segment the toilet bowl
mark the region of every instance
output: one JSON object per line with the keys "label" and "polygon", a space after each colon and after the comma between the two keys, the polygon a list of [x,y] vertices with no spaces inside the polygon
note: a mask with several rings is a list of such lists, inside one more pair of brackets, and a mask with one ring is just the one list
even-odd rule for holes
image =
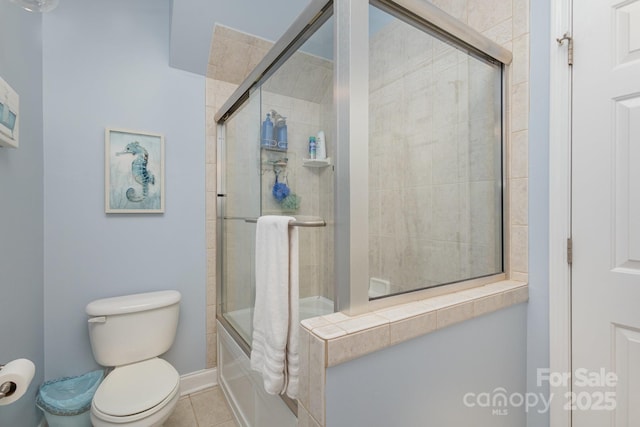
{"label": "toilet bowl", "polygon": [[179,397],[179,373],[167,362],[157,357],[149,360],[115,368],[105,379],[97,391],[92,402],[91,413],[91,419],[94,427],[120,426],[134,427],[142,427],[159,426],[169,417],[176,405]]}
{"label": "toilet bowl", "polygon": [[89,333],[94,356],[99,364],[113,368],[105,378],[96,392],[91,405],[91,421],[94,427],[152,427],[161,426],[174,410],[180,395],[180,376],[170,363],[158,357],[170,348],[174,339],[178,321],[180,294],[176,291],[162,291],[96,300],[87,305],[86,311],[89,316]]}

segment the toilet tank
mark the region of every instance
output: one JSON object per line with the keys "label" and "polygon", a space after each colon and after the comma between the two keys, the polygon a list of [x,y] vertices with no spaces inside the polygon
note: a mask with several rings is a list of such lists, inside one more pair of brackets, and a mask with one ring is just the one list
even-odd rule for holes
{"label": "toilet tank", "polygon": [[86,305],[86,312],[89,316],[88,320],[90,341],[95,359],[101,366],[119,366],[144,360],[164,354],[172,345],[175,337],[178,321],[181,295],[178,291],[170,290],[114,297],[96,300]]}

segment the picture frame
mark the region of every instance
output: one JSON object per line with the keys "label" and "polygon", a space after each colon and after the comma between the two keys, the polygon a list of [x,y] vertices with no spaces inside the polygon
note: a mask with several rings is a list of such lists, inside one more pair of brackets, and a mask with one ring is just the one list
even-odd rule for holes
{"label": "picture frame", "polygon": [[20,126],[19,119],[19,95],[5,80],[0,77],[0,147],[18,148],[19,144],[19,130]]}
{"label": "picture frame", "polygon": [[164,157],[164,136],[160,134],[115,128],[105,128],[105,212],[109,214],[116,213],[164,213],[165,208]]}

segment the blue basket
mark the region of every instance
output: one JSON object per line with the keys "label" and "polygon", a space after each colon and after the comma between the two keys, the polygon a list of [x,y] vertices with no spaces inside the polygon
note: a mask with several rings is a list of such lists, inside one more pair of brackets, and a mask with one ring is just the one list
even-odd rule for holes
{"label": "blue basket", "polygon": [[36,405],[43,410],[51,414],[61,416],[72,416],[84,413],[91,407],[91,403],[94,395],[103,378],[103,370],[96,370],[80,376],[72,377],[66,377],[48,381],[42,384],[39,390],[36,400]]}

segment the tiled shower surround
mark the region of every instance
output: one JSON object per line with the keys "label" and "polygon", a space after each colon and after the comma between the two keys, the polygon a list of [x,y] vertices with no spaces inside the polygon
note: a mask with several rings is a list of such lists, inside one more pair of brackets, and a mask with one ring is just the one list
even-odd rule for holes
{"label": "tiled shower surround", "polygon": [[395,18],[370,37],[369,161],[370,275],[390,281],[392,294],[501,272],[500,151],[501,135],[496,131],[500,125],[500,74],[499,70]]}
{"label": "tiled shower surround", "polygon": [[508,192],[505,199],[506,230],[505,255],[508,278],[524,282],[528,282],[528,144],[529,94],[529,0],[432,0],[434,5],[512,52],[513,60],[507,71],[507,78],[509,85],[506,90],[508,105],[506,126],[508,135],[506,151],[507,165],[506,173]]}
{"label": "tiled shower surround", "polygon": [[[506,154],[508,192],[505,199],[506,229],[505,257],[507,261],[507,278],[524,283],[528,281],[528,204],[528,183],[529,45],[529,0],[433,0],[436,6],[513,52],[513,62],[507,70],[508,84],[506,96],[509,103],[506,125],[508,133]],[[207,231],[208,253],[207,307],[208,367],[216,366],[215,296],[216,238],[215,234],[216,170],[216,128],[212,117],[241,81],[259,61],[270,45],[263,40],[216,26],[207,83]],[[316,398],[308,400],[299,425],[319,426],[324,424],[324,384],[316,381],[323,377],[328,364],[326,358],[316,360],[311,355],[321,353],[311,351],[307,368],[310,376],[305,380]],[[431,328],[426,320],[432,316],[429,310],[422,308],[424,302],[415,313],[410,306],[403,315],[403,324],[396,324],[390,319],[388,329],[401,333],[409,323],[425,322],[419,333],[428,333]],[[516,292],[517,299],[499,287],[483,298],[495,305],[494,309],[526,300],[526,292],[515,283],[509,292]],[[485,312],[481,304],[474,302],[470,307],[466,302],[452,306],[444,315],[459,311],[461,321]],[[306,333],[325,349],[332,338],[317,336],[309,325]],[[373,350],[393,344],[394,340],[385,334],[377,345],[370,346]],[[438,213],[431,213],[431,223],[434,228],[438,221]],[[374,335],[368,334],[367,342],[375,342]],[[332,282],[323,278],[322,283],[332,287]],[[380,326],[373,326],[371,331],[377,333]],[[380,196],[379,204],[389,199]],[[439,311],[435,316],[436,327],[441,327],[437,324]],[[453,182],[443,182],[437,185],[455,184]],[[432,188],[431,197],[439,190]],[[333,238],[333,230],[325,230]],[[329,156],[334,152],[330,147]],[[431,185],[435,185],[432,175]],[[391,199],[391,204],[399,206]]]}

